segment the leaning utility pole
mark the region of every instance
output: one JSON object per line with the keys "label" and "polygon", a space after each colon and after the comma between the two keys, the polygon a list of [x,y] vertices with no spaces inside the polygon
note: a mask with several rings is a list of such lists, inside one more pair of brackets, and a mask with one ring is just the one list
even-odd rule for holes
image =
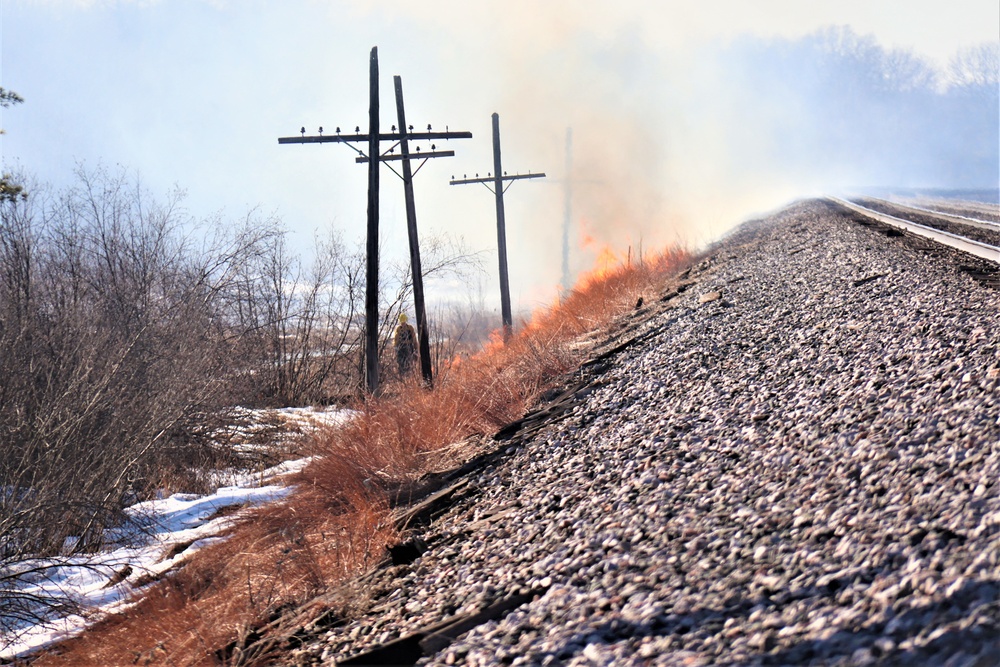
{"label": "leaning utility pole", "polygon": [[[342,135],[338,126],[334,135],[324,135],[322,126],[316,136],[306,136],[304,126],[300,131],[301,137],[283,137],[278,139],[279,144],[306,143],[345,143],[359,155],[355,161],[359,163],[368,163],[368,206],[366,280],[365,357],[365,384],[368,394],[375,395],[379,384],[378,349],[378,278],[379,274],[378,241],[379,217],[379,164],[400,159],[404,161],[404,171],[409,169],[410,155],[405,147],[401,156],[393,155],[396,145],[402,146],[403,140],[471,138],[471,132],[433,132],[428,124],[428,132],[410,133],[401,125],[399,134],[394,125],[391,133],[379,133],[378,67],[377,47],[373,47],[370,56],[370,101],[368,134],[361,134],[360,127],[355,127],[355,135]],[[432,151],[418,154],[417,158],[425,159],[454,156],[454,151]],[[416,241],[415,215],[410,240],[412,262]],[[395,141],[386,153],[380,153],[380,141]],[[417,325],[422,327],[421,340],[426,337],[426,320],[422,326],[419,321],[425,317],[420,313]],[[353,145],[354,143],[369,144],[367,153]],[[414,275],[420,275],[418,254]],[[422,370],[425,345],[421,344]],[[410,219],[408,203],[408,227]],[[412,201],[412,190],[408,196]],[[426,359],[429,365],[429,352]],[[421,302],[423,296],[421,283]]]}
{"label": "leaning utility pole", "polygon": [[394,79],[395,94],[400,136],[399,146],[403,157],[402,164],[404,191],[413,288],[414,305],[418,328],[419,354],[422,378],[427,387],[432,386],[433,381],[430,355],[428,330],[425,311],[421,265],[412,181],[413,175],[411,170],[410,157],[402,91],[401,77],[397,75]]}
{"label": "leaning utility pole", "polygon": [[[545,173],[532,173],[509,176],[502,170],[499,123],[498,113],[492,113],[492,124],[494,168],[494,175],[488,174],[487,178],[466,178],[450,181],[451,185],[482,183],[495,194],[498,244],[499,267],[501,298],[501,309],[504,341],[508,341],[512,331],[512,316],[509,287],[504,204],[503,196],[509,184],[505,187],[502,183],[516,180],[545,177]],[[492,183],[493,187],[488,186]]]}

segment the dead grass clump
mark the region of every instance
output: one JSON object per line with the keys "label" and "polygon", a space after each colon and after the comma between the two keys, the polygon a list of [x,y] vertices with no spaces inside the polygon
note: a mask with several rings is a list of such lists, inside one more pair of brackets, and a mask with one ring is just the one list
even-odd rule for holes
{"label": "dead grass clump", "polygon": [[258,628],[275,618],[281,610],[309,600],[333,584],[372,567],[396,537],[392,525],[384,521],[388,510],[384,497],[357,484],[350,484],[332,499],[325,489],[302,487],[291,502],[261,508],[235,526],[231,538],[202,549],[183,569],[154,584],[131,610],[105,619],[83,634],[39,658],[35,665],[111,666],[116,665],[199,665],[244,664],[248,657],[235,650]]}
{"label": "dead grass clump", "polygon": [[644,262],[612,267],[584,277],[576,288],[552,309],[536,313],[517,335],[505,344],[497,331],[479,354],[456,359],[447,371],[439,376],[433,392],[422,391],[415,379],[395,385],[393,395],[367,401],[354,421],[317,439],[317,450],[323,455],[303,474],[308,483],[321,488],[330,483],[338,485],[348,461],[363,482],[389,488],[426,472],[429,454],[477,433],[489,433],[521,416],[553,380],[579,363],[578,353],[569,344],[582,334],[598,329],[634,307],[639,297],[652,297],[664,277],[678,267],[688,256],[682,250],[670,249]]}
{"label": "dead grass clump", "polygon": [[554,308],[537,314],[505,345],[498,335],[478,354],[453,360],[432,391],[424,391],[415,380],[396,384],[393,395],[367,400],[351,422],[317,435],[314,448],[323,455],[294,478],[299,489],[285,502],[258,510],[237,525],[229,539],[202,549],[180,572],[154,585],[128,613],[110,617],[81,636],[40,657],[36,665],[102,665],[155,664],[178,665],[261,664],[266,656],[241,651],[258,629],[285,609],[303,602],[382,560],[386,547],[398,540],[389,515],[393,493],[441,462],[440,451],[475,433],[490,433],[521,416],[555,378],[579,364],[579,353],[571,343],[635,307],[638,297],[653,297],[661,281],[687,258],[682,251],[670,250],[650,261],[605,270],[586,278]]}
{"label": "dead grass clump", "polygon": [[620,265],[595,271],[582,277],[576,286],[560,302],[556,307],[535,314],[529,326],[554,331],[560,336],[573,337],[598,329],[623,313],[634,307],[639,297],[653,297],[661,281],[687,260],[689,253],[676,247],[668,249],[641,262]]}

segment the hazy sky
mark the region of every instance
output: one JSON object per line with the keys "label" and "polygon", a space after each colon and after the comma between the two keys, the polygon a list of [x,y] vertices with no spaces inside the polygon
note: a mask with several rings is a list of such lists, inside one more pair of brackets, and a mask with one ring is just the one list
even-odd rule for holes
{"label": "hazy sky", "polygon": [[[367,124],[367,64],[370,47],[379,46],[383,127],[396,123],[391,76],[402,75],[408,120],[417,126],[473,131],[474,139],[450,142],[457,157],[430,161],[416,177],[417,214],[422,233],[462,235],[472,248],[488,252],[486,267],[495,274],[495,228],[492,195],[482,186],[448,186],[450,175],[491,171],[490,113],[500,113],[506,171],[546,171],[550,182],[517,182],[506,194],[514,302],[524,308],[551,297],[558,279],[563,202],[565,128],[573,126],[578,200],[574,200],[574,269],[592,262],[594,249],[576,247],[584,232],[621,251],[642,242],[646,248],[674,240],[702,244],[749,215],[838,184],[804,174],[781,178],[729,152],[712,120],[721,117],[705,100],[703,81],[711,77],[703,53],[739,37],[795,38],[829,25],[845,25],[891,49],[900,47],[943,67],[958,49],[1000,37],[1000,6],[995,0],[909,1],[895,0],[537,1],[242,1],[151,0],[139,1],[3,0],[0,84],[21,94],[26,103],[2,112],[4,169],[23,169],[56,186],[67,183],[76,163],[121,165],[138,172],[151,191],[164,194],[174,183],[187,191],[186,207],[197,218],[218,212],[237,219],[253,206],[280,215],[305,250],[314,232],[336,227],[350,240],[362,238],[365,219],[366,170],[340,145],[278,146],[278,136]],[[382,222],[387,258],[403,256],[405,245],[402,189],[397,178],[383,167]]]}

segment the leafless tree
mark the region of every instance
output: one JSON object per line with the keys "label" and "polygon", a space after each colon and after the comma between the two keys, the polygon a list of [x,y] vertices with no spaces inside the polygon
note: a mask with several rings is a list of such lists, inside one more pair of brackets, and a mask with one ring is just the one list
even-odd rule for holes
{"label": "leafless tree", "polygon": [[0,201],[0,403],[0,573],[0,594],[5,608],[17,601],[15,581],[24,571],[14,565],[37,556],[66,557],[100,547],[111,529],[128,521],[123,508],[162,484],[166,465],[178,466],[178,454],[191,448],[192,432],[207,414],[223,410],[233,399],[231,355],[237,338],[224,317],[240,266],[260,255],[273,234],[266,226],[254,225],[200,249],[194,241],[194,225],[181,212],[177,193],[158,203],[127,173],[100,168],[78,173],[76,187],[53,197],[36,185],[26,189],[31,195]]}
{"label": "leafless tree", "polygon": [[1000,81],[1000,42],[990,42],[966,48],[957,53],[950,62],[947,74],[947,80],[950,86],[962,90],[973,91],[980,94],[992,94],[995,98]]}
{"label": "leafless tree", "polygon": [[[425,290],[432,288],[435,281],[456,276],[466,278],[470,275],[482,271],[482,255],[467,248],[462,239],[443,235],[427,237],[421,244],[423,277],[426,285]],[[413,283],[408,260],[391,265],[388,270],[388,277],[380,286],[380,303],[385,305],[381,307],[379,335],[380,347],[379,358],[386,358],[392,335],[400,313],[412,308],[412,297]],[[391,378],[395,366],[393,362],[382,364]],[[435,325],[429,315],[429,333],[433,339]]]}
{"label": "leafless tree", "polygon": [[256,389],[251,399],[264,404],[286,405],[319,402],[328,397],[333,377],[343,381],[351,375],[352,362],[349,351],[354,343],[358,282],[363,262],[347,250],[338,235],[316,240],[316,255],[309,265],[290,252],[283,233],[274,237],[262,253],[243,265],[231,303],[232,327],[240,333],[245,368],[252,376]]}
{"label": "leafless tree", "polygon": [[489,339],[491,334],[499,331],[500,321],[498,312],[489,312],[481,298],[477,300],[471,299],[465,302],[451,302],[439,304],[430,320],[431,324],[432,355],[435,375],[439,376],[447,372],[463,356],[477,353]]}

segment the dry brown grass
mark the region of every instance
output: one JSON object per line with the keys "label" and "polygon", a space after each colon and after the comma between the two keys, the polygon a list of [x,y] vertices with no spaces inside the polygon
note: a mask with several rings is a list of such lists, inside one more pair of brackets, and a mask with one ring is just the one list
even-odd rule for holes
{"label": "dry brown grass", "polygon": [[39,665],[198,665],[239,664],[244,661],[227,647],[241,643],[255,629],[272,620],[280,610],[314,597],[331,586],[371,567],[396,536],[391,524],[386,524],[387,508],[383,498],[346,478],[347,486],[331,499],[322,488],[301,488],[292,501],[256,510],[236,527],[229,539],[200,550],[185,567],[155,584],[130,611],[105,619],[77,638],[38,659]]}
{"label": "dry brown grass", "polygon": [[639,296],[653,297],[662,281],[687,258],[684,252],[672,250],[641,264],[615,267],[587,277],[555,307],[535,314],[506,345],[496,339],[476,355],[456,359],[430,392],[415,385],[396,385],[394,395],[366,401],[355,420],[316,439],[315,448],[323,455],[295,478],[299,489],[285,502],[255,511],[235,528],[229,539],[199,551],[182,570],[155,584],[129,612],[106,619],[84,634],[39,657],[36,665],[185,665],[254,664],[255,657],[231,650],[281,611],[307,600],[382,560],[385,547],[398,539],[389,516],[391,494],[442,461],[433,454],[475,433],[490,433],[520,416],[555,377],[574,367],[581,359],[568,343],[605,325],[634,306]]}

